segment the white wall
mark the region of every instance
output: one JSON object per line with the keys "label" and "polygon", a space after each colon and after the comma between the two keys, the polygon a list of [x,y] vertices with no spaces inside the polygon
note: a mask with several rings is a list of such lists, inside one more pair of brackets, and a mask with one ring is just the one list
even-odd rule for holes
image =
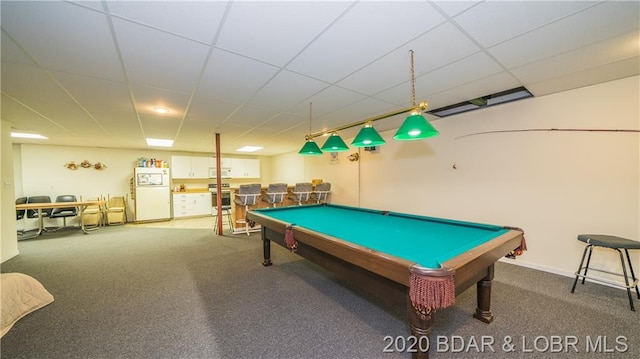
{"label": "white wall", "polygon": [[271,174],[268,178],[268,183],[276,183],[285,182],[289,184],[293,184],[297,182],[302,182],[306,180],[304,171],[305,165],[304,158],[296,153],[291,153],[282,155],[270,157],[269,166],[271,169]]}
{"label": "white wall", "polygon": [[14,188],[14,183],[12,161],[13,156],[11,143],[10,132],[11,127],[9,121],[0,120],[0,158],[1,156],[0,175],[1,186],[0,193],[0,235],[2,240],[0,242],[0,262],[10,259],[18,254],[16,227]]}
{"label": "white wall", "polygon": [[[339,165],[331,164],[328,155],[304,158],[303,173],[305,179],[320,178],[332,183],[332,202],[336,203],[456,219],[522,227],[530,249],[514,263],[571,276],[577,268],[584,245],[576,240],[577,235],[583,233],[604,233],[640,240],[640,135],[636,133],[586,132],[526,132],[489,134],[458,138],[465,135],[484,131],[540,128],[613,129],[640,129],[639,97],[639,76],[557,94],[515,102],[433,121],[441,136],[430,139],[404,142],[392,140],[393,131],[382,133],[387,142],[377,153],[361,152],[360,162],[349,162],[344,158],[355,150],[341,154]],[[618,271],[620,267],[619,259],[614,251],[598,250],[592,259],[594,265]],[[640,267],[640,255],[635,250],[632,259],[636,268]]]}

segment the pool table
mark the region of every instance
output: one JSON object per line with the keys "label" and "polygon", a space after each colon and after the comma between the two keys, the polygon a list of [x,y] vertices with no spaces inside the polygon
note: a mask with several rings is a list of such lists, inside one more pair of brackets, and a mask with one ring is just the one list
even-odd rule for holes
{"label": "pool table", "polygon": [[[349,283],[389,304],[406,306],[412,335],[418,338],[429,335],[435,311],[453,305],[457,296],[475,283],[477,287],[477,306],[474,317],[489,324],[493,319],[490,309],[491,282],[494,274],[494,263],[503,256],[521,254],[526,248],[523,231],[517,228],[483,224],[331,204],[310,205],[255,209],[247,212],[247,220],[260,224],[263,243],[263,265],[271,266],[270,242],[275,242],[324,267]],[[428,350],[419,351],[413,353],[413,358],[428,358]]]}

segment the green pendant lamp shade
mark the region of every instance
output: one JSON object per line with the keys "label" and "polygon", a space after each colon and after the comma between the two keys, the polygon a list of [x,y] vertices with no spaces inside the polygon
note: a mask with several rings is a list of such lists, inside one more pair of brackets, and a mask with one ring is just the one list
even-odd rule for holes
{"label": "green pendant lamp shade", "polygon": [[323,151],[334,152],[341,152],[349,150],[349,148],[346,144],[338,134],[334,132],[328,138],[324,144],[321,148]]}
{"label": "green pendant lamp shade", "polygon": [[419,111],[412,111],[398,130],[392,139],[399,140],[414,140],[437,136],[439,133],[426,119]]}
{"label": "green pendant lamp shade", "polygon": [[367,123],[360,131],[351,144],[352,146],[359,147],[364,147],[377,146],[385,144],[386,142],[378,133],[372,126],[370,123]]}
{"label": "green pendant lamp shade", "polygon": [[306,141],[304,145],[298,153],[301,155],[310,156],[315,156],[322,155],[323,153],[315,142],[311,139],[310,139]]}

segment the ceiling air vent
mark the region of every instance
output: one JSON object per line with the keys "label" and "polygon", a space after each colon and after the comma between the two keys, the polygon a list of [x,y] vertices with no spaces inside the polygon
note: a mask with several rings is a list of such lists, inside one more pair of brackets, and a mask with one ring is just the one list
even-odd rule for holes
{"label": "ceiling air vent", "polygon": [[456,104],[443,107],[429,111],[426,113],[440,117],[444,117],[475,110],[522,99],[534,96],[524,87],[517,87],[519,88],[512,89],[489,95],[466,101]]}

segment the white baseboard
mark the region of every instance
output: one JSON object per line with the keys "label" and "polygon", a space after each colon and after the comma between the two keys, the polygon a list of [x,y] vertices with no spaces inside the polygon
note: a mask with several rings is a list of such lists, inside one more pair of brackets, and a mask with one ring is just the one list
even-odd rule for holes
{"label": "white baseboard", "polygon": [[[575,278],[576,276],[575,272],[573,272],[545,266],[525,261],[523,261],[519,258],[515,260],[506,258],[502,258],[498,261],[505,263],[516,265],[532,269],[550,273],[572,278]],[[626,291],[626,289],[615,285],[610,284],[597,281],[590,280],[589,278],[586,278],[586,281],[595,284],[597,284]],[[631,281],[631,277],[629,273],[629,277]]]}
{"label": "white baseboard", "polygon": [[19,250],[15,250],[17,251],[12,252],[9,256],[3,259],[2,262],[3,263],[8,260],[18,255],[19,254]]}

